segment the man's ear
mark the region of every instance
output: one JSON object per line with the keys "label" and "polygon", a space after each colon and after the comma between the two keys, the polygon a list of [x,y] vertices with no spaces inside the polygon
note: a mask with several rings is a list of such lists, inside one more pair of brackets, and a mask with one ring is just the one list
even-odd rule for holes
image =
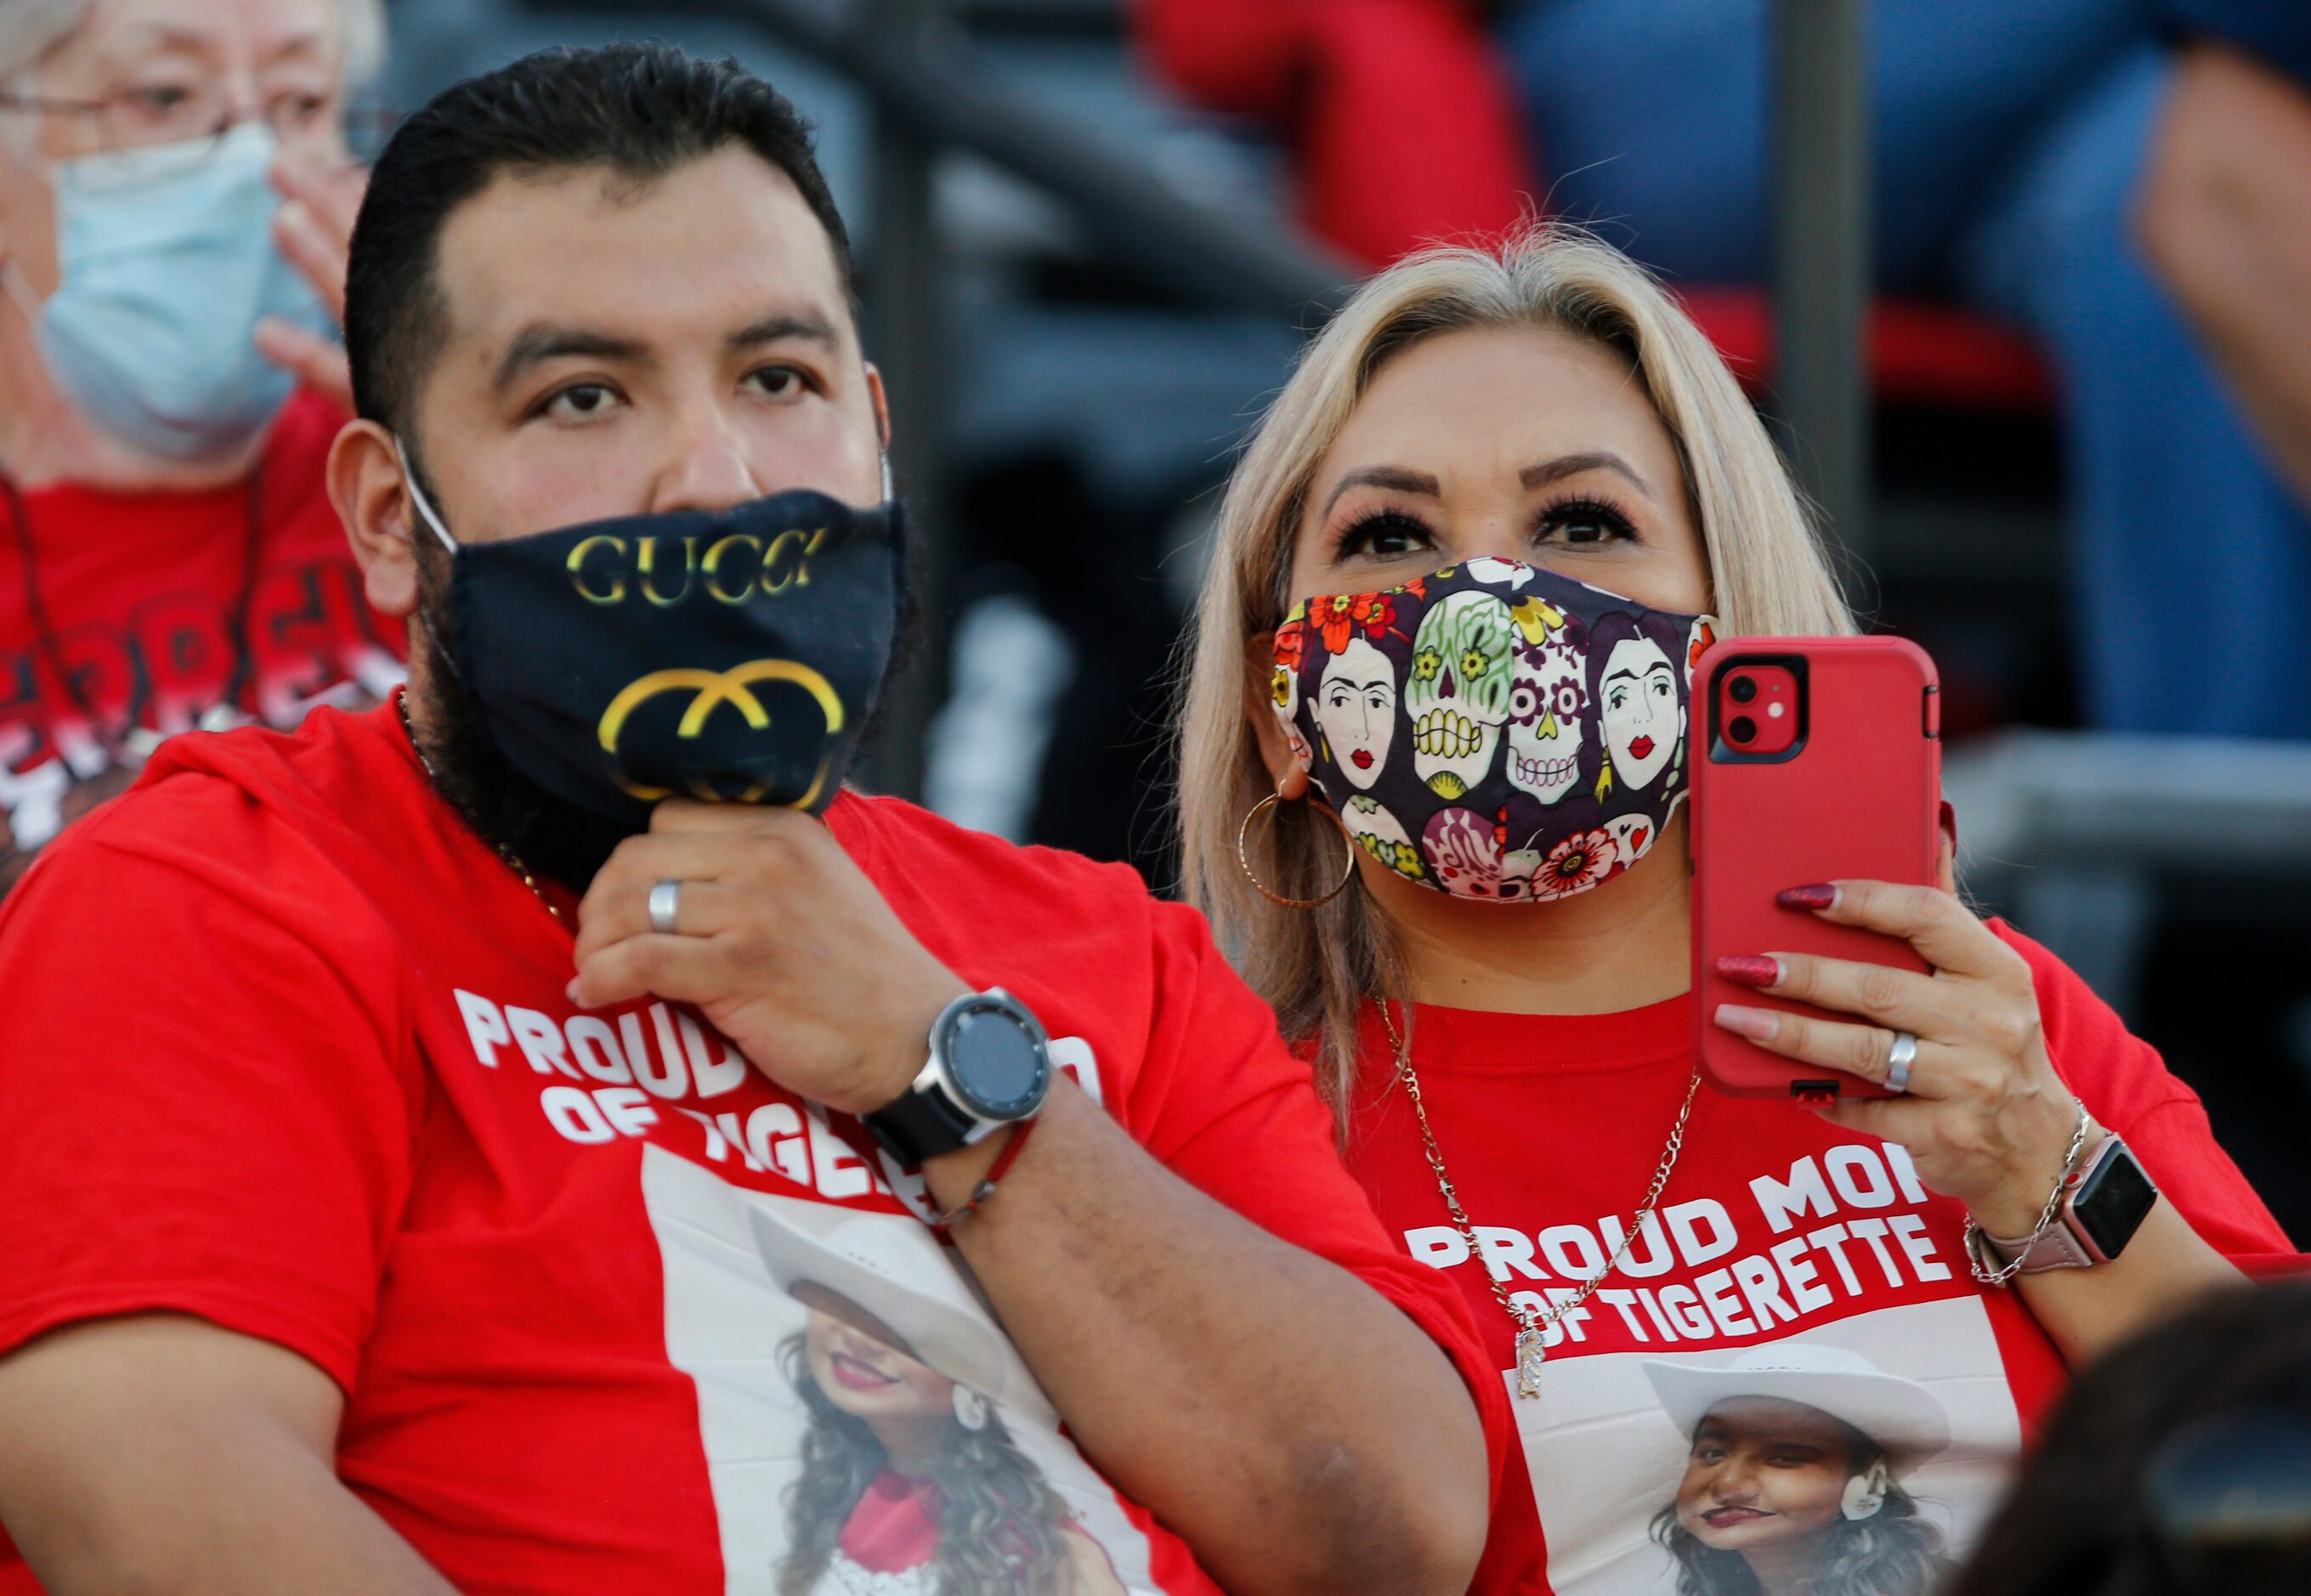
{"label": "man's ear", "polygon": [[892,445],[893,438],[886,389],[878,367],[873,362],[865,362],[864,366],[868,394],[874,412],[880,447],[887,454]]}
{"label": "man's ear", "polygon": [[1263,762],[1281,798],[1289,802],[1304,796],[1309,785],[1309,775],[1293,754],[1273,705],[1270,684],[1274,663],[1272,633],[1256,633],[1244,643],[1243,711],[1254,731]]}
{"label": "man's ear", "polygon": [[371,606],[381,613],[406,620],[419,605],[414,536],[432,535],[420,527],[391,433],[374,421],[356,420],[347,424],[334,440],[326,467],[327,488],[363,574],[364,592]]}

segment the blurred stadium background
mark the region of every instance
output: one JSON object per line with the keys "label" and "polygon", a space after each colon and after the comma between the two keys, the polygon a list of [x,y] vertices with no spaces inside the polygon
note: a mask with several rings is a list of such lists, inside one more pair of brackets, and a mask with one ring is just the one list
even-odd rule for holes
{"label": "blurred stadium background", "polygon": [[[1356,275],[1295,224],[1289,158],[1263,125],[1187,109],[1138,56],[1122,0],[388,0],[393,46],[381,95],[406,110],[448,83],[538,47],[648,37],[739,58],[781,87],[819,126],[822,160],[859,247],[872,353],[892,379],[902,480],[927,532],[924,641],[887,709],[868,779],[973,825],[1133,863],[1165,885],[1167,676],[1210,514],[1235,442],[1337,289]],[[1788,0],[1778,107],[1806,135],[1775,174],[1783,251],[1779,365],[1760,393],[1807,481],[1840,528],[1854,597],[1878,623],[1925,643],[1943,672],[1950,792],[1958,807],[1968,890],[2069,959],[2207,1099],[2218,1132],[2298,1239],[2311,1234],[2311,1173],[2298,1148],[2311,1122],[2311,747],[2081,733],[2062,621],[2060,448],[2048,387],[2013,334],[1925,306],[1879,308],[1912,322],[1864,371],[1866,256],[1853,0]],[[1758,364],[1769,338],[1759,305],[1732,304],[1707,320],[1731,353]]]}

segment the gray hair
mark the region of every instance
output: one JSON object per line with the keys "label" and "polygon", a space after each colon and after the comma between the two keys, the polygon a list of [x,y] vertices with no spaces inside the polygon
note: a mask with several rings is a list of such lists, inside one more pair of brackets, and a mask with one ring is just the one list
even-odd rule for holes
{"label": "gray hair", "polygon": [[[45,57],[78,29],[98,0],[5,0],[0,6],[0,84],[6,84],[34,70]],[[374,76],[382,65],[385,48],[384,0],[336,0],[344,75],[348,82],[362,82]]]}

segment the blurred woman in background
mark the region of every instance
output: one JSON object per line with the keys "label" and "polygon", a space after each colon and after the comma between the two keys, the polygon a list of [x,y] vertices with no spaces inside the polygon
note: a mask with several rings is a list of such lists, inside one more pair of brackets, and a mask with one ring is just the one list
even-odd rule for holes
{"label": "blurred woman in background", "polygon": [[[1187,889],[1300,1047],[1341,1120],[1347,1159],[1408,1250],[1459,1277],[1511,1386],[1522,1459],[1500,1491],[1478,1591],[1525,1592],[1617,1567],[1635,1590],[1659,1559],[1644,1522],[1660,1468],[1649,1427],[1603,1451],[1604,1424],[1642,1422],[1609,1354],[1753,1344],[1825,1323],[1875,1325],[1903,1377],[1987,1392],[1953,1421],[1970,1456],[2009,1461],[2067,1365],[2289,1243],[2214,1141],[2195,1097],[2058,960],[1951,896],[1947,837],[1940,890],[1862,881],[1789,883],[1781,906],[1907,942],[1933,971],[1923,976],[1756,948],[1718,973],[1855,1017],[1848,1024],[1726,1004],[1708,1018],[1778,1054],[1907,1089],[1905,1095],[1823,1107],[1700,1092],[1690,1002],[1686,815],[1692,663],[1713,635],[1840,633],[1854,630],[1781,463],[1721,359],[1641,270],[1590,239],[1536,231],[1495,252],[1441,249],[1370,280],[1312,344],[1259,428],[1229,487],[1201,599],[1182,728],[1182,828]],[[2165,1193],[2094,1267],[2050,1269],[2072,1227],[2056,1183],[2105,1158],[2134,1164]],[[1340,660],[1392,731],[1336,746],[1321,703]]]}
{"label": "blurred woman in background", "polygon": [[341,528],[321,489],[321,462],[345,414],[346,381],[333,332],[343,293],[344,249],[361,188],[344,142],[347,85],[375,71],[384,43],[379,0],[9,0],[0,10],[0,893],[68,818],[124,787],[160,737],[254,718],[288,727],[314,704],[380,696],[400,678],[400,630],[369,612]]}
{"label": "blurred woman in background", "polygon": [[1949,1588],[1949,1596],[2289,1596],[2311,1588],[2311,1283],[2293,1281],[2259,1291],[2226,1291],[2126,1343],[2084,1372],[2047,1421],[2038,1450],[1984,1537],[1974,1565]]}

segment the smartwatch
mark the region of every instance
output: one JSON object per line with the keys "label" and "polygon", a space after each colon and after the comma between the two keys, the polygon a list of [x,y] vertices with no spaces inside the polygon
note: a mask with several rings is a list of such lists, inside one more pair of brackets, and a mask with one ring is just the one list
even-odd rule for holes
{"label": "smartwatch", "polygon": [[914,1170],[931,1158],[977,1143],[1003,1127],[1033,1117],[1043,1104],[1052,1077],[1046,1032],[1032,1011],[999,987],[957,998],[940,1012],[929,1034],[929,1059],[908,1089],[889,1105],[860,1116],[868,1129],[904,1169]]}
{"label": "smartwatch", "polygon": [[1993,1270],[2024,1253],[2019,1273],[2089,1267],[2108,1262],[2118,1257],[2158,1199],[2159,1191],[2126,1145],[2115,1134],[2106,1134],[2081,1168],[2065,1182],[2065,1190],[2054,1221],[2033,1245],[2028,1238],[2001,1238],[1975,1229],[1973,1233]]}

